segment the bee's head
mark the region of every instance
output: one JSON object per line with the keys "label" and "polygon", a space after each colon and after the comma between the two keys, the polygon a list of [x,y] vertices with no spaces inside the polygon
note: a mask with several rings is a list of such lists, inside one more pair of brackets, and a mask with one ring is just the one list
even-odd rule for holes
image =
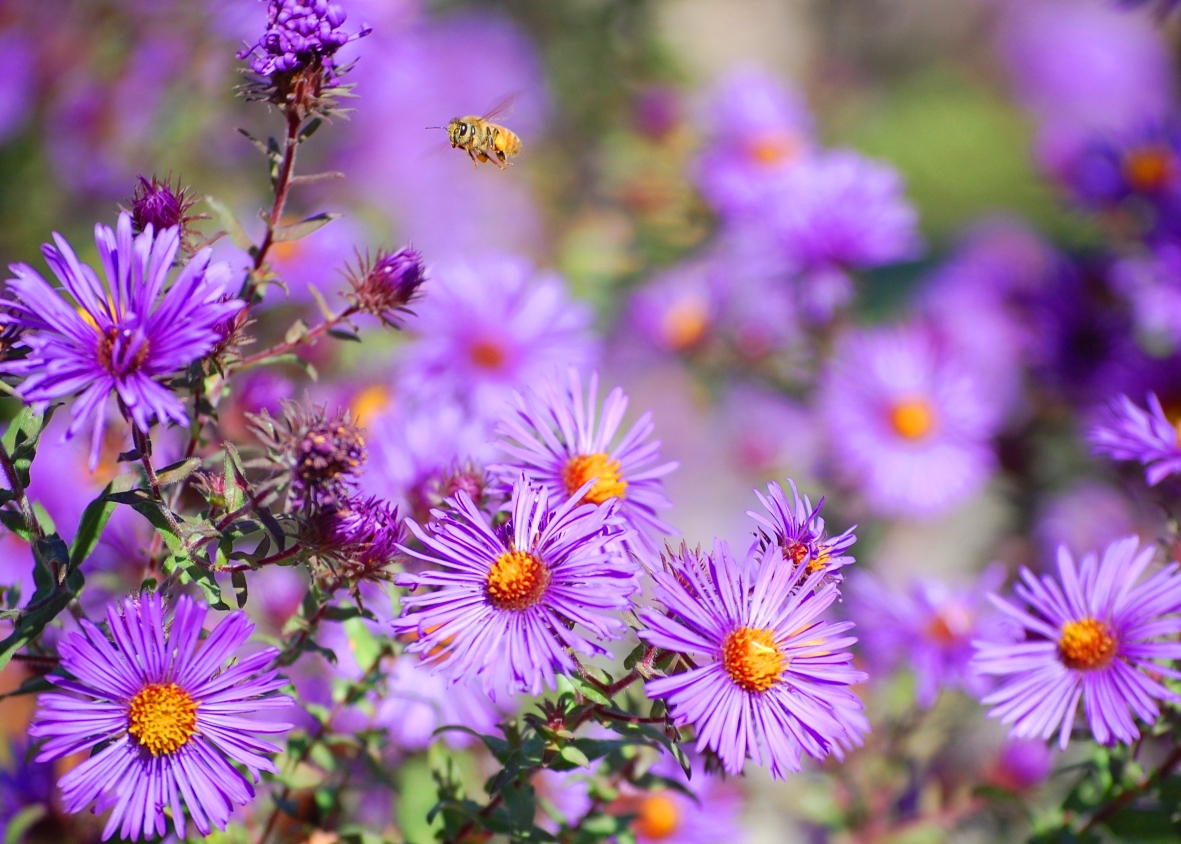
{"label": "bee's head", "polygon": [[449,137],[452,147],[457,147],[470,140],[472,128],[470,124],[466,121],[458,118],[451,121],[448,127],[448,131]]}

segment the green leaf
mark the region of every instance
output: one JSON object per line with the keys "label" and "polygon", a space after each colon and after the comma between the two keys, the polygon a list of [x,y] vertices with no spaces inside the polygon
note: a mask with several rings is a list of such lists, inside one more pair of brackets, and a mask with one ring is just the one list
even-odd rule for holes
{"label": "green leaf", "polygon": [[0,643],[0,670],[6,667],[15,653],[39,635],[46,625],[58,615],[81,590],[84,584],[84,578],[80,570],[72,570],[63,584],[43,598],[31,602],[30,607],[37,607],[22,614],[11,634]]}
{"label": "green leaf", "polygon": [[328,320],[334,319],[336,315],[328,304],[323,295],[314,284],[308,282],[306,286],[316,303],[325,319]]}
{"label": "green leaf", "polygon": [[236,512],[243,506],[245,499],[242,487],[239,483],[235,463],[235,456],[231,448],[227,448],[224,457],[224,480],[223,505],[226,511],[230,513]]}
{"label": "green leaf", "polygon": [[351,650],[358,665],[364,670],[375,663],[382,649],[382,645],[367,627],[362,618],[355,617],[345,621],[342,625],[349,640]]}
{"label": "green leaf", "polygon": [[201,465],[202,459],[198,457],[191,457],[186,460],[172,464],[160,470],[157,474],[157,479],[160,486],[168,486],[179,482],[187,477]]}
{"label": "green leaf", "polygon": [[248,597],[248,590],[245,572],[241,571],[234,571],[231,575],[231,579],[235,594],[236,605],[240,609],[246,605]]}
{"label": "green leaf", "polygon": [[35,825],[44,818],[47,812],[46,806],[40,802],[22,809],[9,819],[2,844],[20,844],[24,839],[26,833]]}
{"label": "green leaf", "polygon": [[239,220],[227,204],[211,196],[206,196],[206,202],[211,208],[218,222],[223,228],[233,244],[244,251],[253,252],[256,247]]}
{"label": "green leaf", "polygon": [[309,121],[299,132],[297,136],[297,143],[302,143],[312,136],[323,124],[322,118],[316,117]]}
{"label": "green leaf", "polygon": [[590,767],[591,761],[583,751],[573,744],[568,744],[560,750],[559,755],[563,760],[576,767]]}
{"label": "green leaf", "polygon": [[355,333],[346,329],[336,328],[331,328],[326,333],[330,336],[339,340],[355,342],[360,343],[362,338]]}
{"label": "green leaf", "polygon": [[289,242],[303,239],[343,215],[335,212],[322,212],[290,225],[277,227],[274,231],[272,237],[273,242]]}
{"label": "green leaf", "polygon": [[101,495],[88,504],[82,514],[76,534],[69,550],[70,566],[77,567],[88,558],[98,543],[107,524],[117,504],[107,498],[113,490],[113,482],[108,484]]}

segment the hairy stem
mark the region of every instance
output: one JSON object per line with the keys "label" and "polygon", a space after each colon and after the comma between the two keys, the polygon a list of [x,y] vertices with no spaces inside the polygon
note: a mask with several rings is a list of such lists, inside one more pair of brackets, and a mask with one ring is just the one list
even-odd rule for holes
{"label": "hairy stem", "polygon": [[4,446],[0,444],[0,465],[27,528],[36,538],[44,538],[45,534],[34,512],[23,485],[7,450]]}
{"label": "hairy stem", "polygon": [[283,342],[241,360],[236,368],[243,368],[257,363],[271,357],[291,351],[305,343],[313,343],[328,331],[350,317],[358,313],[358,308],[351,306],[343,311],[326,320],[294,340]]}
{"label": "hairy stem", "polygon": [[1179,746],[1151,773],[1134,786],[1123,792],[1099,808],[1084,825],[1079,832],[1087,832],[1097,825],[1103,823],[1133,802],[1156,784],[1173,772],[1181,763],[1181,746]]}

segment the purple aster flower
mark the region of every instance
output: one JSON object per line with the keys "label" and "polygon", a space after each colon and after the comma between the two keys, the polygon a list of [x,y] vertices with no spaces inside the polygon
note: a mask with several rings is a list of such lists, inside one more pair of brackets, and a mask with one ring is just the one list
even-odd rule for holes
{"label": "purple aster flower", "polygon": [[170,229],[157,234],[151,228],[133,238],[131,215],[121,212],[116,231],[97,224],[95,238],[105,281],[78,260],[67,242],[55,233],[56,246],[42,246],[48,265],[73,300],[72,304],[26,263],[9,267],[15,276],[6,283],[15,296],[0,323],[26,328],[21,341],[30,349],[26,359],[5,363],[1,371],[25,377],[17,391],[25,401],[43,409],[53,401],[77,393],[67,438],[91,423],[91,469],[97,465],[105,421],[104,408],[111,393],[115,393],[127,415],[145,434],[154,421],[189,424],[182,401],[159,381],[207,355],[223,338],[216,327],[243,308],[244,302],[229,297],[231,271],[225,263],[210,264],[210,249],[199,250],[165,291],[167,276],[180,247],[179,229]]}
{"label": "purple aster flower", "polygon": [[618,807],[636,815],[631,827],[638,844],[716,844],[721,841],[739,844],[747,838],[741,822],[743,805],[742,794],[732,781],[727,782],[720,775],[707,773],[699,757],[693,759],[691,778],[686,777],[678,762],[665,753],[648,771],[678,784],[689,793],[670,787],[639,791],[624,785]]}
{"label": "purple aster flower", "polygon": [[1125,298],[1131,307],[1132,317],[1139,344],[1161,358],[1181,348],[1181,251],[1175,245],[1161,246],[1151,258],[1123,258],[1111,268],[1109,280],[1111,288]]}
{"label": "purple aster flower", "polygon": [[708,261],[697,261],[673,268],[658,275],[632,295],[629,310],[632,324],[643,338],[656,348],[666,351],[680,353],[692,351],[708,338],[717,321],[720,301],[711,279],[712,268]]}
{"label": "purple aster flower", "polygon": [[1138,461],[1146,467],[1146,480],[1151,485],[1156,485],[1170,475],[1181,471],[1181,438],[1178,427],[1169,421],[1157,396],[1153,393],[1147,393],[1147,409],[1142,409],[1124,395],[1110,403],[1102,419],[1090,430],[1089,438],[1094,453],[1108,456],[1116,460]]}
{"label": "purple aster flower", "polygon": [[398,514],[398,508],[379,498],[355,495],[342,502],[338,509],[318,512],[310,520],[307,540],[317,551],[335,561],[334,567],[358,579],[379,579],[387,576],[384,571],[400,554],[400,546],[405,540],[405,531]]}
{"label": "purple aster flower", "polygon": [[366,25],[352,35],[345,33],[342,28],[347,16],[339,4],[320,0],[269,0],[266,30],[256,43],[238,53],[239,60],[250,58],[251,69],[261,76],[269,77],[281,74],[292,74],[307,68],[321,68],[325,71],[324,84],[331,85],[338,79],[334,56],[341,47],[370,33],[371,29]]}
{"label": "purple aster flower", "polygon": [[1010,739],[1005,742],[987,774],[987,778],[990,783],[1014,793],[1026,792],[1042,784],[1052,772],[1055,752],[1040,740]]}
{"label": "purple aster flower", "polygon": [[1073,159],[1064,175],[1077,200],[1082,204],[1094,208],[1111,208],[1133,195],[1154,204],[1171,195],[1175,197],[1181,185],[1181,134],[1173,121],[1153,122],[1115,137],[1101,135],[1087,143]]}
{"label": "purple aster flower", "polygon": [[418,307],[413,329],[417,341],[406,347],[399,374],[404,388],[422,398],[437,397],[461,402],[481,414],[496,415],[514,390],[536,382],[556,368],[587,363],[594,351],[589,333],[591,316],[588,308],[569,300],[563,279],[555,275],[534,273],[525,261],[506,258],[489,258],[476,263],[457,263],[437,268],[432,272],[431,293]]}
{"label": "purple aster flower", "polygon": [[563,500],[590,484],[581,501],[599,505],[611,500],[617,501],[617,513],[631,526],[636,544],[650,556],[658,553],[658,537],[676,531],[657,516],[657,511],[672,507],[665,495],[661,478],[678,468],[677,461],[658,464],[660,441],[648,441],[655,427],[648,412],[618,437],[629,399],[618,386],[609,393],[600,407],[598,397],[599,380],[597,371],[592,374],[585,394],[577,370],[571,370],[566,390],[551,382],[526,396],[516,395],[516,407],[500,421],[500,450],[510,458],[507,463],[489,467],[507,489],[523,473],[531,482],[547,489],[552,500]]}
{"label": "purple aster flower", "polygon": [[995,637],[995,619],[985,596],[1004,583],[1005,571],[1001,565],[993,565],[988,568],[970,588],[954,588],[934,580],[915,578],[905,591],[890,589],[863,571],[856,573],[849,581],[850,612],[860,628],[873,631],[873,635],[863,637],[861,644],[867,655],[874,676],[884,675],[900,666],[909,667],[915,676],[915,701],[921,708],[931,707],[942,689],[961,689],[973,696],[979,696],[991,687],[988,679],[968,669],[974,653],[973,640]]}
{"label": "purple aster flower", "polygon": [[436,588],[427,594],[404,598],[405,615],[393,623],[395,631],[418,636],[406,650],[424,654],[452,682],[479,674],[488,693],[525,691],[537,696],[543,687],[556,688],[556,674],[577,669],[570,651],[589,655],[607,653],[598,640],[620,636],[627,629],[617,614],[630,606],[629,597],[637,588],[633,569],[611,547],[627,537],[627,529],[613,501],[600,506],[580,503],[590,484],[556,506],[545,487],[534,487],[522,476],[514,487],[507,523],[496,528],[463,491],[449,502],[454,512],[435,511],[429,534],[411,521],[408,525],[426,550],[402,549],[438,569],[397,577],[398,586]]}
{"label": "purple aster flower", "polygon": [[[506,713],[489,698],[475,678],[462,678],[453,686],[415,656],[404,656],[396,660],[384,687],[374,720],[376,725],[385,727],[390,740],[401,749],[412,752],[426,749],[437,737],[436,730],[445,726],[461,726],[482,734],[490,734]],[[467,747],[474,738],[467,732],[446,731],[442,736],[452,747]]]}
{"label": "purple aster flower", "polygon": [[851,333],[839,341],[836,354],[822,384],[821,408],[831,440],[831,451],[837,471],[860,486],[871,508],[881,514],[927,516],[949,509],[977,491],[991,475],[996,461],[989,442],[997,423],[998,408],[986,398],[977,381],[926,332],[913,326]]}
{"label": "purple aster flower", "polygon": [[713,556],[688,552],[673,558],[665,571],[655,573],[653,596],[668,612],[644,609],[638,611],[646,628],[637,635],[652,646],[691,655],[698,667],[646,683],[648,697],[664,699],[677,726],[695,725],[698,751],[714,750],[728,773],[740,773],[748,756],[758,764],[766,764],[775,779],[800,770],[801,752],[820,758],[858,743],[869,727],[859,699],[847,687],[864,680],[867,675],[853,669],[848,647],[857,639],[843,635],[853,624],[824,622],[819,616],[838,598],[835,584],[822,584],[822,571],[806,577],[802,589],[795,589],[803,573],[800,567],[773,564],[777,550],[767,550],[761,563],[754,547],[742,562],[733,557],[726,542],[716,541]]}
{"label": "purple aster flower", "polygon": [[9,825],[20,812],[32,806],[43,806],[48,810],[52,796],[54,779],[53,765],[33,760],[25,743],[21,741],[9,745],[11,764],[10,768],[0,768],[0,838],[7,840]]}
{"label": "purple aster flower", "polygon": [[767,210],[770,224],[786,254],[806,270],[822,270],[830,267],[849,268],[868,268],[918,257],[921,244],[917,228],[918,214],[905,197],[903,180],[894,168],[867,158],[852,150],[834,150],[805,160],[778,183]]}
{"label": "purple aster flower", "polygon": [[425,273],[420,253],[408,247],[392,253],[381,249],[373,260],[368,257],[359,260],[358,267],[348,275],[352,291],[347,296],[353,306],[380,319],[383,324],[392,327],[401,327],[402,314],[409,313],[408,305],[417,298],[421,286],[425,280]]}
{"label": "purple aster flower", "polygon": [[1076,483],[1068,489],[1047,498],[1039,508],[1033,533],[1046,559],[1053,559],[1059,545],[1064,545],[1074,554],[1081,555],[1089,549],[1104,546],[1115,540],[1136,532],[1137,520],[1132,502],[1116,488],[1097,482],[1084,480]]}
{"label": "purple aster flower", "polygon": [[82,631],[67,635],[60,644],[61,667],[73,677],[48,677],[62,692],[42,694],[29,735],[44,739],[37,761],[49,761],[102,746],[97,752],[59,780],[65,810],[74,814],[93,803],[97,812],[111,811],[102,838],[116,834],[134,840],[166,834],[168,808],[178,838],[186,836],[186,811],[201,835],[226,827],[233,805],[247,805],[255,795],[250,781],[233,766],[243,765],[257,783],[259,770],[278,772],[269,757],[278,750],[250,733],[280,734],[289,726],[246,719],[248,713],[287,708],[291,699],[273,694],[287,682],[266,669],[278,651],[263,649],[225,668],[225,664],[250,635],[254,627],[240,611],[225,617],[203,642],[199,642],[207,612],[206,607],[182,595],[168,619],[159,594],[149,594],[108,607],[107,620],[113,642],[87,620],[80,621]]}
{"label": "purple aster flower", "polygon": [[787,173],[809,154],[815,142],[813,122],[801,95],[765,72],[750,68],[731,73],[711,94],[708,147],[697,166],[697,182],[709,203],[724,215],[740,215],[763,212],[770,184]]}
{"label": "purple aster flower", "polygon": [[755,489],[755,494],[766,511],[767,515],[750,510],[747,514],[760,524],[759,536],[763,546],[777,548],[786,566],[800,567],[804,577],[821,571],[840,580],[839,569],[855,562],[854,556],[845,553],[856,542],[855,525],[832,539],[826,535],[824,520],[819,514],[824,502],[822,497],[814,508],[807,496],[801,498],[793,480],[787,479],[792,495],[792,502],[788,502],[783,486],[776,482],[768,483],[766,497]]}
{"label": "purple aster flower", "polygon": [[1181,659],[1181,645],[1174,636],[1181,631],[1181,580],[1177,563],[1168,564],[1137,585],[1153,557],[1153,547],[1141,549],[1135,536],[1115,541],[1105,549],[1101,560],[1093,552],[1083,557],[1078,567],[1069,551],[1060,547],[1058,557],[1059,578],[1037,578],[1026,568],[1014,590],[1021,605],[993,596],[995,605],[1024,629],[1025,638],[1003,643],[976,642],[975,670],[1004,678],[1002,686],[982,701],[993,707],[988,714],[1012,725],[1011,736],[1047,739],[1059,730],[1059,747],[1066,749],[1080,700],[1092,735],[1099,744],[1130,743],[1140,737],[1134,717],[1153,724],[1159,714],[1158,699],[1178,703],[1181,697],[1163,686],[1159,677],[1178,679],[1181,673],[1157,661]]}

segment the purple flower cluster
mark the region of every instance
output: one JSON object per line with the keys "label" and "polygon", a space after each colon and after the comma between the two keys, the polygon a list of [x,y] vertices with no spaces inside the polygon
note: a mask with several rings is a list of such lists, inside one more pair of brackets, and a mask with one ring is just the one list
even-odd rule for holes
{"label": "purple flower cluster", "polygon": [[1089,436],[1094,452],[1117,460],[1136,461],[1145,466],[1146,479],[1150,485],[1156,485],[1169,476],[1181,471],[1181,435],[1177,426],[1167,418],[1160,402],[1155,394],[1149,393],[1147,397],[1147,409],[1139,407],[1126,396],[1122,395],[1110,404],[1102,418],[1092,429]]}
{"label": "purple flower cluster", "polygon": [[372,28],[365,26],[351,36],[342,30],[347,16],[339,4],[321,0],[269,0],[266,31],[255,44],[239,52],[238,59],[250,59],[251,70],[264,77],[297,72],[305,68],[319,67],[324,69],[327,85],[336,81],[338,69],[335,64],[335,55],[341,47],[370,33]]}

